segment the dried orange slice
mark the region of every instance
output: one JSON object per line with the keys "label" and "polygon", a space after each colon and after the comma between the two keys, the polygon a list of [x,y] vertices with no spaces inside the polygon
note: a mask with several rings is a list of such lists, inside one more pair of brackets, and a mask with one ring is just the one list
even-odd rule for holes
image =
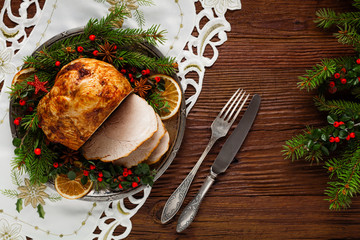
{"label": "dried orange slice", "polygon": [[150,75],[149,79],[154,80],[157,78],[164,80],[165,90],[160,93],[164,100],[167,101],[169,107],[168,107],[167,111],[160,111],[159,115],[163,121],[172,117],[177,113],[179,109],[181,104],[181,100],[182,96],[181,89],[177,82],[171,77],[166,75],[160,74]]}
{"label": "dried orange slice", "polygon": [[19,83],[23,81],[35,72],[36,72],[36,69],[34,68],[28,68],[24,69],[15,74],[15,75],[12,81],[12,85],[17,84],[15,83]]}
{"label": "dried orange slice", "polygon": [[65,198],[70,199],[76,199],[80,198],[84,196],[92,189],[93,183],[92,181],[88,180],[88,182],[84,185],[82,185],[81,180],[83,176],[81,172],[77,172],[74,180],[69,179],[67,175],[65,174],[58,174],[55,180],[55,188],[60,195]]}

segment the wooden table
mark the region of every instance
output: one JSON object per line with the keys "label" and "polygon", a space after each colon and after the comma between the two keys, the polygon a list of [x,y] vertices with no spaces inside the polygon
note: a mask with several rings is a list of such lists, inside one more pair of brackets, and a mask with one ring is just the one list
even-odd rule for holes
{"label": "wooden table", "polygon": [[[345,211],[328,211],[329,203],[325,201],[324,190],[329,179],[325,169],[320,165],[312,165],[303,161],[292,162],[283,158],[281,152],[283,143],[294,135],[301,132],[308,124],[318,126],[324,123],[323,118],[313,106],[312,93],[301,91],[296,87],[297,78],[322,58],[349,55],[353,53],[351,48],[339,44],[330,31],[319,30],[313,22],[315,11],[321,8],[330,7],[339,11],[352,10],[350,0],[290,0],[242,0],[242,10],[227,12],[226,17],[233,29],[228,34],[228,41],[219,48],[220,55],[215,65],[206,71],[205,80],[200,98],[188,117],[184,140],[178,155],[171,166],[156,183],[146,203],[132,219],[133,229],[128,239],[329,239],[360,238],[360,198],[355,198],[350,209]],[[168,197],[190,170],[200,156],[209,139],[211,123],[230,95],[239,87],[261,95],[262,103],[258,116],[246,140],[237,156],[238,162],[231,165],[227,172],[219,177],[203,202],[195,220],[185,232],[177,234],[175,230],[178,216],[167,224],[161,225],[160,220],[162,209]],[[185,202],[186,205],[199,189],[225,139],[220,139],[210,152],[193,182]]]}

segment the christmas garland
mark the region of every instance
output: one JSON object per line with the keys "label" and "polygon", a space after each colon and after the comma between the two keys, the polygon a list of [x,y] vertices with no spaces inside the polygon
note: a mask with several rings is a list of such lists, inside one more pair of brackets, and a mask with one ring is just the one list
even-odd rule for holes
{"label": "christmas garland", "polygon": [[153,46],[164,42],[164,31],[160,31],[158,26],[153,26],[147,30],[139,29],[122,29],[114,28],[114,24],[125,19],[128,15],[123,6],[118,6],[109,15],[99,20],[91,19],[85,27],[82,33],[58,41],[25,58],[23,68],[29,72],[24,79],[17,79],[11,87],[10,94],[12,105],[13,123],[16,128],[17,137],[12,140],[15,148],[15,157],[12,162],[14,172],[27,173],[31,184],[39,184],[52,180],[59,174],[66,174],[72,180],[76,178],[76,173],[81,172],[83,176],[81,181],[84,185],[89,181],[93,181],[96,189],[105,188],[119,191],[137,187],[140,183],[152,185],[156,171],[146,164],[142,163],[130,169],[99,161],[88,161],[77,151],[73,151],[61,145],[49,142],[41,129],[36,109],[38,103],[53,85],[58,71],[69,62],[82,57],[99,59],[112,64],[124,74],[138,95],[146,99],[156,112],[167,111],[167,103],[161,98],[161,93],[164,89],[164,82],[161,78],[150,79],[149,75],[154,73],[173,74],[177,68],[174,58],[150,56],[144,49],[144,43]]}
{"label": "christmas garland", "polygon": [[[299,134],[285,143],[283,152],[286,159],[304,159],[311,162],[323,162],[331,179],[325,192],[328,197],[326,200],[330,203],[329,208],[336,210],[344,209],[350,206],[352,197],[360,192],[360,104],[359,100],[360,96],[360,35],[359,31],[360,21],[360,12],[349,12],[337,14],[333,10],[327,9],[323,9],[316,12],[317,18],[315,21],[319,27],[328,28],[335,25],[338,27],[338,32],[334,34],[340,43],[352,45],[355,49],[355,55],[332,59],[323,59],[321,63],[316,65],[303,76],[299,77],[300,81],[297,86],[301,89],[311,90],[318,89],[319,95],[314,97],[315,105],[319,110],[327,113],[327,124],[321,128],[308,127],[303,134]],[[355,0],[353,5],[360,10],[360,0]]]}

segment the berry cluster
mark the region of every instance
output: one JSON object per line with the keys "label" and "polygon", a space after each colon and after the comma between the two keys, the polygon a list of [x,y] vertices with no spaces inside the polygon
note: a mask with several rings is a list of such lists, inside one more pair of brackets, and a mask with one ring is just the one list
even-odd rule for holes
{"label": "berry cluster", "polygon": [[343,88],[347,86],[346,85],[350,86],[358,84],[360,81],[360,76],[357,75],[360,71],[360,58],[359,58],[355,60],[355,63],[353,63],[353,66],[349,66],[348,71],[347,68],[343,67],[333,75],[333,79],[329,82],[329,87],[328,89],[329,93],[333,94],[337,92],[339,86]]}

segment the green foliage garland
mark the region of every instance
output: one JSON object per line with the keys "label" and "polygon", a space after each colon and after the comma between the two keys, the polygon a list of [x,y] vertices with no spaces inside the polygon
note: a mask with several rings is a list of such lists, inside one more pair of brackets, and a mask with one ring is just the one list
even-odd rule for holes
{"label": "green foliage garland", "polygon": [[[303,133],[296,136],[286,142],[283,148],[284,157],[291,160],[304,159],[311,162],[324,162],[324,166],[327,170],[331,179],[325,192],[330,209],[338,210],[346,208],[350,206],[352,197],[360,192],[360,104],[358,99],[360,98],[360,34],[359,30],[360,22],[360,12],[337,13],[329,9],[321,9],[316,14],[317,18],[315,21],[319,27],[326,28],[337,26],[338,30],[334,35],[340,43],[352,45],[356,53],[352,56],[330,59],[323,59],[321,63],[316,65],[303,76],[299,77],[298,87],[301,89],[311,90],[318,89],[319,95],[314,98],[315,105],[319,111],[327,112],[327,119],[328,125],[318,128],[308,127]],[[355,0],[353,6],[360,9],[360,0]]]}

